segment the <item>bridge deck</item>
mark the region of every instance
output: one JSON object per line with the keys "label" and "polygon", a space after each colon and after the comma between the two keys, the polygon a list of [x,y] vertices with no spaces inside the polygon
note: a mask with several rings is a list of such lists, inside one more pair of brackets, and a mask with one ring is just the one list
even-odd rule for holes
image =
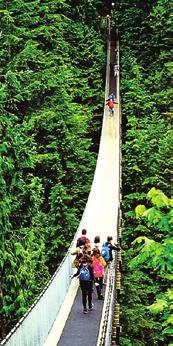
{"label": "bridge deck", "polygon": [[86,315],[83,314],[81,299],[81,292],[80,288],[79,288],[73,305],[68,319],[62,334],[59,341],[57,345],[60,346],[71,346],[69,345],[81,346],[96,345],[97,341],[100,322],[102,313],[103,301],[97,300],[97,295],[94,289],[93,296],[93,301],[94,305],[93,310]]}
{"label": "bridge deck", "polygon": [[[81,224],[81,229],[86,227],[88,236],[93,242],[95,235],[100,235],[102,243],[106,240],[107,235],[113,235],[116,241],[116,223],[118,206],[119,170],[119,130],[118,105],[116,105],[114,117],[110,117],[107,108],[105,118],[103,122],[102,138],[101,140],[95,175],[89,198]],[[92,311],[85,315],[83,313],[80,287],[78,290],[78,279],[73,279],[69,290],[69,294],[63,306],[51,332],[44,346],[72,346],[96,346],[99,332],[100,323],[102,315],[103,301],[97,300],[96,292],[94,288],[93,299],[94,307]],[[118,93],[116,80],[111,70],[109,81],[108,92]],[[110,49],[110,60],[114,62],[115,56],[115,42],[111,42]]]}

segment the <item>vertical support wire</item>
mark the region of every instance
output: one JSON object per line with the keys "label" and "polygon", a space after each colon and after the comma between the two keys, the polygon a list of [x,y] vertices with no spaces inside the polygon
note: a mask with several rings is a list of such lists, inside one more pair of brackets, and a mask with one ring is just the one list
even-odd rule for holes
{"label": "vertical support wire", "polygon": [[[117,62],[119,69],[119,71],[117,77],[117,91],[119,110],[119,165],[119,200],[118,221],[117,229],[118,235],[118,242],[121,243],[121,239],[122,235],[121,233],[122,225],[122,213],[121,209],[122,199],[122,121],[121,106],[120,85],[120,60],[119,45],[118,30],[116,31],[117,41]],[[112,327],[112,338],[110,344],[112,346],[118,346],[119,344],[119,339],[121,327],[120,326],[120,298],[121,276],[122,266],[121,255],[121,251],[120,251],[117,256],[116,261],[116,275],[115,273],[116,278],[115,287],[116,287],[115,292],[115,296],[114,309]]]}
{"label": "vertical support wire", "polygon": [[[97,346],[101,346],[105,345],[105,336],[107,328],[107,324],[110,307],[111,301],[111,288],[114,281],[114,279],[112,282],[112,277],[113,273],[112,266],[111,267],[108,271],[107,278],[107,284],[105,292],[105,298],[103,306],[102,316],[100,326],[98,338],[97,342]],[[110,42],[110,33],[111,35],[110,28],[110,17],[109,14],[106,18],[107,39],[107,56],[106,73],[105,94],[105,104],[106,104],[106,100],[108,97],[109,92],[110,76],[110,51],[111,47]],[[106,106],[104,108],[104,120],[102,121],[105,121],[106,110]]]}

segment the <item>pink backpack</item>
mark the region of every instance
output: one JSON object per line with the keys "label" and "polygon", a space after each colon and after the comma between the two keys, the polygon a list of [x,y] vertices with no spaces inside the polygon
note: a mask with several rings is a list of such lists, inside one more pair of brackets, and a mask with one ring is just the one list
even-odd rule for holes
{"label": "pink backpack", "polygon": [[102,264],[101,265],[100,261],[94,258],[93,263],[93,267],[94,277],[96,278],[105,276],[104,275],[104,268]]}

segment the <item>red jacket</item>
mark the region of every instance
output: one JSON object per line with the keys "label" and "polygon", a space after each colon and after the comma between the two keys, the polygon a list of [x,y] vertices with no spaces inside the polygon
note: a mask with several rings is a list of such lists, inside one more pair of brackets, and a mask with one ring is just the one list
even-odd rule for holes
{"label": "red jacket", "polygon": [[83,235],[77,239],[76,247],[78,247],[83,245],[84,247],[85,244],[89,244],[90,242],[90,240],[84,235]]}
{"label": "red jacket", "polygon": [[109,108],[114,108],[114,106],[117,102],[110,100],[105,104],[108,105]]}

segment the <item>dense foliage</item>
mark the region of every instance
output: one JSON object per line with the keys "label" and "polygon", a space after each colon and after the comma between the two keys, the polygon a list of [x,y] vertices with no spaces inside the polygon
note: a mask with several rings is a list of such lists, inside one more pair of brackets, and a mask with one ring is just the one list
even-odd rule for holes
{"label": "dense foliage", "polygon": [[[171,142],[170,100],[171,90],[170,82],[172,69],[171,54],[170,50],[171,44],[171,4],[168,0],[149,1],[145,2],[137,1],[127,1],[119,0],[111,14],[119,30],[120,37],[121,77],[121,88],[123,123],[123,212],[124,224],[123,237],[124,261],[122,307],[122,326],[121,345],[136,346],[151,345],[167,345],[170,341],[172,319],[171,314],[172,294],[169,289],[171,277],[170,272],[173,268],[171,256],[169,252],[172,248],[172,240],[170,232],[171,225],[168,221],[171,212],[167,204],[160,206],[156,204],[148,211],[141,207],[144,214],[148,218],[148,223],[135,216],[135,207],[143,204],[147,196],[147,208],[152,195],[160,189],[164,192],[158,193],[158,200],[162,200],[162,194],[171,197],[171,164],[170,160],[172,147]],[[159,312],[157,316],[152,315],[150,310]],[[139,243],[144,245],[139,245],[139,255],[138,248],[132,246]],[[150,309],[146,308],[151,305]]]}
{"label": "dense foliage", "polygon": [[104,20],[98,16],[97,9],[101,2],[83,1],[85,2],[60,0],[46,1],[2,0],[1,19],[1,40],[2,44],[0,53],[1,65],[0,73],[1,89],[1,105],[0,132],[2,140],[0,146],[0,182],[1,186],[0,219],[1,228],[0,245],[1,292],[0,312],[1,318],[0,330],[1,338],[5,335],[28,308],[39,293],[43,288],[63,257],[73,237],[86,202],[94,171],[96,159],[95,148],[92,144],[92,139],[99,130],[99,122],[93,119],[94,113],[102,112],[104,95],[105,51]]}

